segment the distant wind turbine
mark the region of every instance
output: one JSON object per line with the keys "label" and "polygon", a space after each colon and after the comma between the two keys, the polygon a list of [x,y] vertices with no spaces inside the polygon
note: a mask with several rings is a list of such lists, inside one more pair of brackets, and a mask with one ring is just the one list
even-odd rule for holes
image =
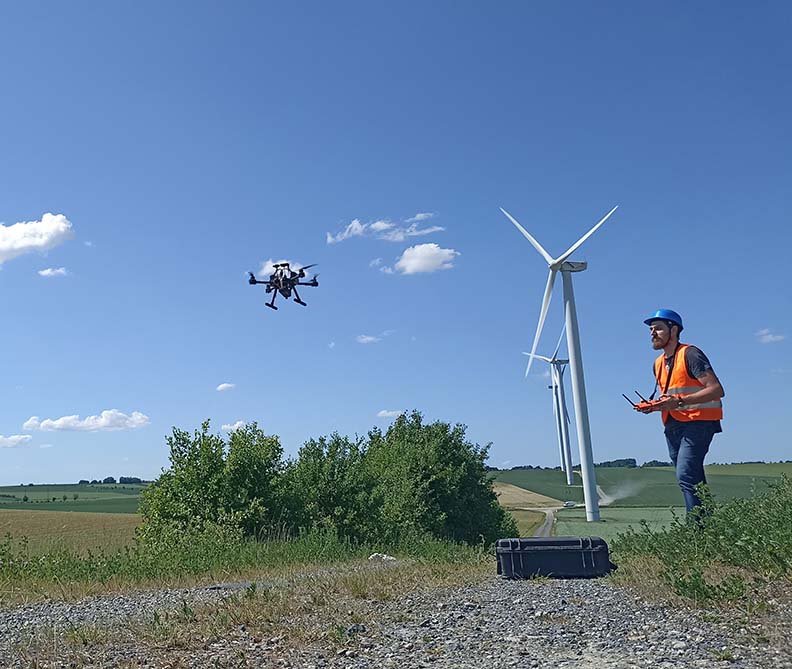
{"label": "distant wind turbine", "polygon": [[567,337],[575,410],[587,521],[599,521],[599,510],[589,424],[578,324],[571,273],[585,270],[588,264],[584,262],[567,262],[567,258],[583,244],[598,228],[602,226],[618,207],[616,206],[562,255],[554,259],[508,212],[501,208],[502,212],[528,240],[547,262],[549,269],[549,273],[542,303],[538,325],[529,357],[527,373],[531,366],[548,311],[556,275],[558,271],[562,272]]}
{"label": "distant wind turbine", "polygon": [[[564,325],[555,350],[551,357],[536,355],[533,356],[550,364],[551,385],[547,387],[553,391],[553,410],[556,421],[556,426],[559,448],[561,469],[566,475],[567,485],[573,485],[573,478],[571,451],[568,426],[570,421],[565,399],[563,380],[563,374],[569,361],[565,359],[559,359],[558,354],[564,334],[565,327]],[[523,352],[524,356],[531,354]]]}

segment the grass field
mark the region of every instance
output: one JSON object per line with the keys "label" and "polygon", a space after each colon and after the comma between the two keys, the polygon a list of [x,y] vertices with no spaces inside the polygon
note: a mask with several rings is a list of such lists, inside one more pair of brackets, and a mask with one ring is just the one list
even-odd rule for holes
{"label": "grass field", "polygon": [[[608,541],[612,540],[618,534],[626,531],[630,525],[639,531],[642,520],[646,520],[650,528],[657,529],[670,526],[673,518],[670,508],[666,507],[645,507],[641,508],[633,507],[600,507],[601,522],[595,523],[586,522],[585,508],[564,509],[556,513],[556,522],[554,528],[554,536],[586,536],[590,535],[599,536]],[[683,517],[685,512],[683,506],[674,510],[679,518]]]}
{"label": "grass field", "polygon": [[[597,483],[607,495],[616,498],[612,506],[619,507],[664,507],[677,506],[683,501],[672,468],[596,468]],[[755,488],[760,491],[766,489],[766,482],[778,481],[782,473],[792,474],[792,464],[759,464],[755,465],[712,465],[706,467],[708,480],[715,496],[721,500],[749,496]],[[496,481],[507,483],[544,495],[558,499],[583,502],[582,486],[566,486],[564,474],[556,470],[511,470],[495,472]]]}
{"label": "grass field", "polygon": [[86,485],[72,484],[53,485],[13,486],[0,487],[0,510],[13,509],[37,511],[72,511],[98,513],[121,513],[136,514],[138,509],[140,492],[144,486],[132,484],[90,484]]}
{"label": "grass field", "polygon": [[128,513],[73,513],[58,511],[11,510],[0,507],[0,538],[9,536],[17,543],[22,536],[26,538],[30,553],[35,555],[60,549],[67,549],[82,553],[91,550],[103,549],[111,552],[132,543],[134,532],[140,521],[139,515]]}

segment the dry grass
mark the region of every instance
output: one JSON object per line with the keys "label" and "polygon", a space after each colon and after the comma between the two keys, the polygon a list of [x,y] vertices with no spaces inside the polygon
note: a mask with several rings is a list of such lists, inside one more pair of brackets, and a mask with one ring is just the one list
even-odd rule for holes
{"label": "dry grass", "polygon": [[57,661],[68,661],[72,667],[87,666],[117,648],[133,648],[140,655],[172,667],[189,666],[188,657],[221,641],[252,652],[265,646],[268,653],[286,655],[293,649],[319,644],[330,649],[349,645],[352,641],[346,631],[350,626],[360,622],[370,628],[372,623],[381,619],[383,603],[401,599],[410,593],[473,583],[492,576],[493,566],[490,562],[473,565],[401,563],[395,566],[357,562],[330,569],[291,569],[265,575],[265,582],[271,582],[274,577],[280,579],[280,585],[251,587],[222,601],[209,604],[184,603],[175,609],[155,613],[142,620],[121,626],[105,627],[97,625],[72,627],[61,637],[51,629],[41,629],[37,641],[18,649],[21,658],[35,659],[38,667],[54,666]]}
{"label": "dry grass", "polygon": [[501,506],[510,510],[515,509],[529,509],[551,507],[559,507],[563,506],[563,502],[556,499],[509,484],[505,483],[495,482],[493,486],[499,502]]}
{"label": "dry grass", "polygon": [[132,543],[135,529],[141,522],[140,516],[135,514],[120,514],[79,512],[9,510],[0,510],[0,538],[8,534],[15,540],[26,537],[31,554],[38,554],[59,549],[65,549],[83,553],[89,550],[103,549],[112,552]]}
{"label": "dry grass", "polygon": [[509,511],[516,521],[518,528],[520,537],[532,537],[537,529],[545,522],[545,514],[540,511],[510,509]]}

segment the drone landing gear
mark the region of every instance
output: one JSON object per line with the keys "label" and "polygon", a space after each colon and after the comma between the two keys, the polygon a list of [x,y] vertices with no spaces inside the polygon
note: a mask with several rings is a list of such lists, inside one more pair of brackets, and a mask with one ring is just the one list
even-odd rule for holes
{"label": "drone landing gear", "polygon": [[272,309],[277,310],[278,310],[278,307],[274,306],[274,304],[270,303],[266,303],[264,304]]}
{"label": "drone landing gear", "polygon": [[303,301],[300,298],[295,286],[294,291],[295,295],[294,300],[297,303],[303,306],[307,306],[307,304]]}
{"label": "drone landing gear", "polygon": [[279,308],[273,305],[277,296],[277,291],[273,291],[273,296],[271,302],[265,303],[266,305],[272,309],[276,310]]}

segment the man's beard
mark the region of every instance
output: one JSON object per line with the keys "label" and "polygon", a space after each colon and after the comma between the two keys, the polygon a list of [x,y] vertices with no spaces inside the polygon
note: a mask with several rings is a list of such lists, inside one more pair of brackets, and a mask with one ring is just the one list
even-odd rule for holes
{"label": "man's beard", "polygon": [[652,344],[654,349],[657,350],[662,349],[667,345],[668,341],[668,340],[663,341],[663,340],[659,337],[652,340]]}

